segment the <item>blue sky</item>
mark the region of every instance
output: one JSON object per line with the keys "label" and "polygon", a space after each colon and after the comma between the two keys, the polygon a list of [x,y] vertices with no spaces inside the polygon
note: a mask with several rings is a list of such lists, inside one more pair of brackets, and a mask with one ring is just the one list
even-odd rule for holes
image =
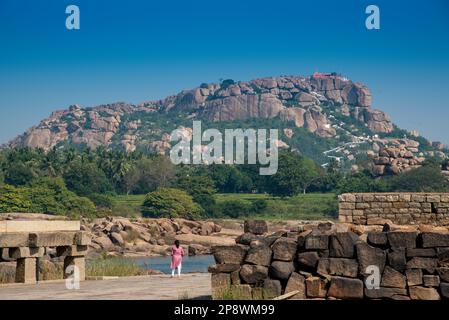
{"label": "blue sky", "polygon": [[[283,75],[307,75],[317,71],[335,71],[368,85],[373,93],[373,107],[386,111],[399,126],[408,129],[416,129],[428,138],[449,143],[449,2],[444,0],[414,1],[381,0],[366,1],[234,0],[220,1],[190,0],[140,1],[60,0],[0,0],[0,143],[5,142],[35,124],[55,110],[65,108],[72,104],[87,106],[119,101],[135,103],[161,98],[198,85],[203,82],[216,82],[221,78],[249,80],[257,77]],[[81,30],[70,31],[65,28],[65,7],[70,4],[78,5],[81,12]],[[381,14],[381,30],[367,30],[365,26],[365,7],[370,4],[378,4]]]}

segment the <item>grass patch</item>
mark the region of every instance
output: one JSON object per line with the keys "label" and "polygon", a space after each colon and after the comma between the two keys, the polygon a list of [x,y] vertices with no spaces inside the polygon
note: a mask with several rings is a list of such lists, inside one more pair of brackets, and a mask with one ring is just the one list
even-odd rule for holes
{"label": "grass patch", "polygon": [[99,277],[102,276],[116,276],[120,277],[127,276],[135,276],[143,274],[143,269],[133,262],[128,260],[117,258],[110,258],[108,259],[102,259],[90,261],[87,263],[86,270],[86,275],[89,276]]}
{"label": "grass patch", "polygon": [[337,210],[338,203],[336,195],[332,193],[309,193],[311,194],[299,195],[284,198],[276,197],[266,194],[217,194],[215,198],[218,204],[228,201],[241,201],[250,204],[258,200],[265,200],[268,206],[258,214],[250,217],[267,220],[307,220],[332,219],[336,217],[338,209]]}
{"label": "grass patch", "polygon": [[[259,212],[248,217],[269,220],[307,220],[332,219],[337,216],[338,208],[338,203],[336,195],[332,193],[314,193],[304,194],[284,198],[272,196],[268,194],[249,194],[227,193],[222,193],[213,195],[219,205],[229,201],[240,201],[250,206],[258,200],[265,200],[268,206]],[[115,215],[135,217],[141,216],[140,209],[146,195],[116,195],[113,201],[113,211]],[[238,218],[245,219],[244,215]]]}
{"label": "grass patch", "polygon": [[145,195],[118,195],[113,197],[113,204],[112,211],[114,215],[118,215],[128,217],[141,217],[141,207],[144,201]]}

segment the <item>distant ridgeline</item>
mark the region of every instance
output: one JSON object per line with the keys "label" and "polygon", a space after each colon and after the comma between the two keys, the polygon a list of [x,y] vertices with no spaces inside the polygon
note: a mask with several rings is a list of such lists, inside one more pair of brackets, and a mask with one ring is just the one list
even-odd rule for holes
{"label": "distant ridgeline", "polygon": [[374,158],[376,174],[380,175],[397,173],[418,166],[428,157],[447,158],[448,148],[438,142],[430,142],[414,132],[409,133],[396,127],[385,113],[371,107],[371,93],[367,87],[334,73],[316,73],[309,77],[297,76],[270,77],[247,81],[224,80],[220,83],[202,84],[196,88],[184,91],[161,100],[146,102],[136,105],[121,102],[89,108],[72,105],[69,109],[56,111],[49,117],[3,146],[13,148],[22,147],[41,148],[46,151],[54,147],[71,145],[94,148],[101,146],[123,149],[128,152],[138,150],[146,152],[167,153],[171,146],[170,132],[177,128],[184,130],[187,135],[191,135],[192,120],[202,120],[203,128],[254,128],[279,128],[279,147],[299,151],[323,165],[334,159],[342,163],[344,168],[355,169]]}

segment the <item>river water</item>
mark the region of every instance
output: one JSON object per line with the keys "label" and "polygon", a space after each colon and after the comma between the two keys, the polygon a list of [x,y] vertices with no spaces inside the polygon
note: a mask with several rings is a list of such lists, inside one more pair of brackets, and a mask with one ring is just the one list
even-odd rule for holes
{"label": "river water", "polygon": [[[190,273],[195,272],[206,273],[208,269],[208,266],[214,264],[214,260],[213,255],[199,255],[197,256],[187,256],[183,257],[182,266],[182,273]],[[158,270],[163,272],[167,274],[171,273],[170,265],[171,261],[171,256],[166,256],[162,257],[158,257],[136,258],[128,258],[143,268],[148,269]]]}

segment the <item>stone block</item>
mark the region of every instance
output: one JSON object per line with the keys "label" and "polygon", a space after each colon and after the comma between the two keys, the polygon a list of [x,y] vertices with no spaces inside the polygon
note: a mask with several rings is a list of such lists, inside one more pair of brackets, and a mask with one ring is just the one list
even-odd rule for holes
{"label": "stone block", "polygon": [[240,270],[240,265],[238,264],[213,264],[208,267],[208,272],[211,273],[229,273]]}
{"label": "stone block", "polygon": [[272,299],[276,297],[281,295],[282,291],[282,286],[279,280],[267,279],[265,279],[263,283],[263,293],[264,299]]}
{"label": "stone block", "polygon": [[407,289],[399,288],[389,288],[382,287],[375,289],[376,288],[371,289],[365,288],[364,291],[366,297],[372,299],[377,299],[388,298],[392,299],[395,296],[403,296],[407,295]]}
{"label": "stone block", "polygon": [[445,299],[449,299],[449,283],[440,283],[440,289],[441,297],[442,295]]}
{"label": "stone block", "polygon": [[63,246],[57,247],[57,255],[60,256],[84,256],[87,254],[88,246],[86,245],[73,245],[71,246]]}
{"label": "stone block", "polygon": [[13,259],[30,258],[44,257],[43,256],[45,251],[45,247],[20,247],[16,248],[10,248],[9,251],[9,257]]}
{"label": "stone block", "polygon": [[212,289],[221,288],[226,288],[230,286],[231,284],[230,275],[227,273],[213,273],[211,276],[211,285]]}
{"label": "stone block", "polygon": [[407,269],[423,269],[429,272],[429,273],[433,273],[435,269],[436,269],[438,265],[437,263],[437,259],[432,258],[418,257],[414,257],[409,261],[407,263]]}
{"label": "stone block", "polygon": [[431,248],[407,248],[406,252],[408,258],[415,257],[432,257],[436,256],[436,252],[435,249]]}
{"label": "stone block", "polygon": [[410,286],[422,285],[423,283],[423,273],[421,269],[408,269],[404,272],[406,272],[407,284],[410,288]]}
{"label": "stone block", "polygon": [[36,275],[36,258],[18,258],[17,261],[15,280],[18,283],[33,284],[37,282]]}
{"label": "stone block", "polygon": [[242,264],[246,254],[246,250],[243,246],[237,245],[232,246],[216,246],[212,248],[213,253],[215,260],[218,264]]}
{"label": "stone block", "polygon": [[[272,246],[273,254],[273,260],[291,261],[294,259],[297,249],[298,244],[297,243],[294,239],[281,237],[283,238],[276,240]],[[306,239],[306,249],[307,247],[307,240],[308,236]]]}
{"label": "stone block", "polygon": [[353,258],[355,251],[355,244],[358,238],[356,234],[352,232],[338,232],[338,233],[331,235],[329,241],[329,248],[330,252],[329,253],[330,257],[347,258]]}
{"label": "stone block", "polygon": [[339,204],[339,210],[351,210],[356,209],[356,203],[346,202],[342,202],[340,203]]}
{"label": "stone block", "polygon": [[320,259],[317,270],[317,273],[324,276],[327,275],[333,275],[337,276],[350,277],[354,278],[357,277],[359,267],[358,263],[356,259],[338,258],[324,258]]}
{"label": "stone block", "polygon": [[405,288],[406,286],[406,280],[407,278],[403,274],[389,266],[386,266],[383,273],[381,283],[382,288],[383,287],[400,288]]}
{"label": "stone block", "polygon": [[356,196],[352,194],[348,193],[343,194],[339,195],[339,201],[344,202],[356,202]]}
{"label": "stone block", "polygon": [[449,247],[449,234],[438,233],[432,232],[425,232],[420,235],[420,236],[423,248],[436,247]]}
{"label": "stone block", "polygon": [[85,245],[90,245],[91,241],[91,236],[88,232],[84,231],[80,231],[76,233],[75,238],[75,244],[78,245],[84,246]]}
{"label": "stone block", "polygon": [[268,277],[268,268],[264,266],[254,265],[245,264],[241,267],[240,272],[240,276],[243,281],[248,284],[255,284],[263,280]]}
{"label": "stone block", "polygon": [[53,232],[80,231],[80,221],[52,220],[54,221],[42,220],[6,220],[4,221],[0,221],[0,229],[3,229],[3,232],[8,233],[19,233],[42,232]]}
{"label": "stone block", "polygon": [[294,291],[298,291],[300,292],[296,294],[290,299],[305,299],[306,297],[306,291],[305,278],[301,275],[295,272],[293,272],[288,280],[284,293],[288,293]]}
{"label": "stone block", "polygon": [[409,288],[409,294],[411,299],[414,300],[440,300],[440,297],[437,290],[433,288],[427,288],[418,286],[414,286]]}
{"label": "stone block", "polygon": [[426,201],[430,203],[439,203],[441,200],[441,196],[439,195],[429,195],[426,197]]}
{"label": "stone block", "polygon": [[312,298],[322,298],[326,297],[327,292],[326,287],[327,281],[324,279],[319,278],[321,277],[310,277],[306,279],[306,291],[307,297]]}
{"label": "stone block", "polygon": [[262,245],[263,246],[259,246],[252,248],[249,249],[247,254],[245,260],[246,263],[259,265],[265,266],[269,266],[271,262],[272,254],[272,250],[268,246]]}
{"label": "stone block", "polygon": [[239,269],[230,273],[230,276],[231,284],[236,285],[241,284],[240,275],[240,267],[239,265]]}
{"label": "stone block", "polygon": [[305,248],[308,250],[313,250],[322,249],[320,250],[328,249],[329,236],[327,235],[316,235],[310,234],[310,235],[306,237],[305,244]]}
{"label": "stone block", "polygon": [[275,279],[286,280],[288,279],[295,268],[294,267],[293,262],[287,261],[273,261],[270,267],[269,272],[271,277]]}
{"label": "stone block", "polygon": [[222,294],[223,296],[224,291],[228,290],[231,284],[230,275],[226,273],[227,274],[221,273],[216,273],[211,275],[211,284],[212,298],[215,299],[222,299]]}
{"label": "stone block", "polygon": [[363,282],[358,279],[347,278],[335,276],[333,276],[330,282],[330,286],[327,295],[330,297],[341,299],[363,299]]}
{"label": "stone block", "polygon": [[251,300],[252,298],[252,289],[250,285],[243,285],[239,284],[241,285],[231,285],[230,288],[229,292],[232,298],[236,300]]}
{"label": "stone block", "polygon": [[437,267],[437,272],[440,277],[442,281],[447,282],[449,282],[449,267],[439,267],[438,269]]}
{"label": "stone block", "polygon": [[386,246],[388,242],[387,234],[384,232],[369,232],[367,238],[368,243],[373,246]]}
{"label": "stone block", "polygon": [[67,231],[69,232],[53,232],[31,233],[29,235],[29,247],[50,247],[65,246],[69,246],[75,244],[75,238],[76,232]]}
{"label": "stone block", "polygon": [[389,243],[391,247],[402,248],[416,248],[416,243],[417,233],[415,232],[408,232],[396,231],[394,232],[388,232],[387,235]]}
{"label": "stone block", "polygon": [[381,273],[385,267],[386,259],[386,252],[378,248],[373,247],[364,242],[358,242],[356,245],[358,261],[359,263],[359,272],[364,275],[366,275],[366,268],[369,266],[374,265],[378,267]]}
{"label": "stone block", "polygon": [[313,251],[309,251],[311,252],[304,252],[298,253],[298,262],[302,265],[308,267],[315,268],[320,258],[317,252]]}
{"label": "stone block", "polygon": [[29,245],[29,237],[28,233],[0,233],[0,248],[5,248],[24,247],[28,247]]}
{"label": "stone block", "polygon": [[440,283],[440,279],[439,276],[435,275],[424,275],[423,278],[423,282],[425,287],[438,287]]}

